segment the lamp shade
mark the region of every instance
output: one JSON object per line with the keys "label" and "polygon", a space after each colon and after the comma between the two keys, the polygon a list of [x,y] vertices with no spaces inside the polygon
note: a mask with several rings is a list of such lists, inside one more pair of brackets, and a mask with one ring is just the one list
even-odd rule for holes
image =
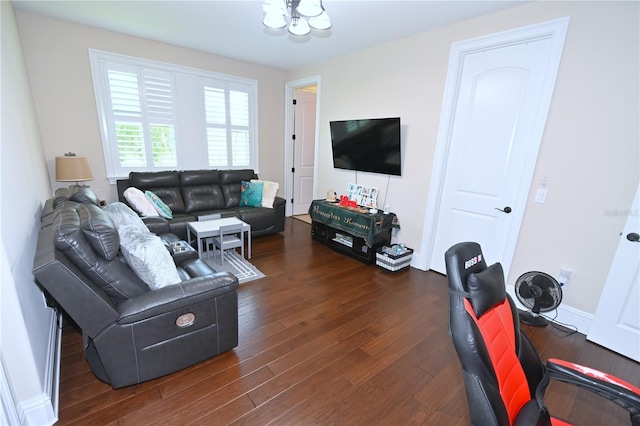
{"label": "lamp shade", "polygon": [[76,182],[93,180],[93,176],[86,157],[74,156],[57,156],[55,160],[56,181],[67,182]]}

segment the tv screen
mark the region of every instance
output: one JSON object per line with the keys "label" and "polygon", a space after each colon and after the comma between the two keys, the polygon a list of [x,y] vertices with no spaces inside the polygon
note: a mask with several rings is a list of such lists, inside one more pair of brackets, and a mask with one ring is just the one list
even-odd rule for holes
{"label": "tv screen", "polygon": [[360,119],[354,120],[331,121],[330,126],[334,164],[335,168],[401,176],[401,154],[400,117],[395,118]]}

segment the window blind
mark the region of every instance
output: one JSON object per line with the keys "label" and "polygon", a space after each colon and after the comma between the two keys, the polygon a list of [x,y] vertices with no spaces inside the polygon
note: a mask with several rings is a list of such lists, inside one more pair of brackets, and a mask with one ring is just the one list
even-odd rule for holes
{"label": "window blind", "polygon": [[181,169],[184,165],[190,168],[251,168],[258,171],[257,152],[257,81],[186,67],[90,49],[89,53],[107,172],[107,176],[111,182],[126,176],[132,171]]}
{"label": "window blind", "polygon": [[250,94],[246,91],[234,89],[231,84],[217,83],[204,80],[203,87],[207,142],[208,164],[212,168],[229,167],[251,167],[250,108]]}
{"label": "window blind", "polygon": [[173,77],[168,73],[160,73],[142,69],[126,70],[106,63],[114,125],[117,154],[120,167],[127,168],[145,167],[150,168],[177,167],[177,156],[175,134],[174,91]]}

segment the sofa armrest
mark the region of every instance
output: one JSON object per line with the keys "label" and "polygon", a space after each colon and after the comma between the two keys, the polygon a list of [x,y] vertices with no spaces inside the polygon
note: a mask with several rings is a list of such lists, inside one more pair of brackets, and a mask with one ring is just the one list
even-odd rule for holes
{"label": "sofa armrest", "polygon": [[127,178],[125,179],[120,179],[116,180],[116,188],[118,196],[118,200],[128,205],[129,205],[125,197],[124,196],[124,191],[131,186],[130,180]]}
{"label": "sofa armrest", "polygon": [[117,322],[121,325],[131,324],[161,315],[166,312],[188,307],[197,303],[215,298],[221,295],[237,291],[238,285],[238,278],[227,272],[214,273],[216,274],[196,278],[177,284],[164,287],[127,300],[118,305],[120,316]]}
{"label": "sofa armrest", "polygon": [[283,232],[285,228],[285,213],[286,201],[284,198],[276,196],[274,200],[273,207],[275,211],[275,227],[274,232]]}

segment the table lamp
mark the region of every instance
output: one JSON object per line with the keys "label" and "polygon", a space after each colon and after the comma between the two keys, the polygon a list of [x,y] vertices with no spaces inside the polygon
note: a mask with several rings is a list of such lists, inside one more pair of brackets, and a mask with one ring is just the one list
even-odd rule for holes
{"label": "table lamp", "polygon": [[65,153],[65,156],[56,156],[55,161],[56,177],[56,181],[63,182],[75,182],[76,186],[80,186],[78,182],[93,180],[93,176],[86,157],[77,156],[73,153]]}

